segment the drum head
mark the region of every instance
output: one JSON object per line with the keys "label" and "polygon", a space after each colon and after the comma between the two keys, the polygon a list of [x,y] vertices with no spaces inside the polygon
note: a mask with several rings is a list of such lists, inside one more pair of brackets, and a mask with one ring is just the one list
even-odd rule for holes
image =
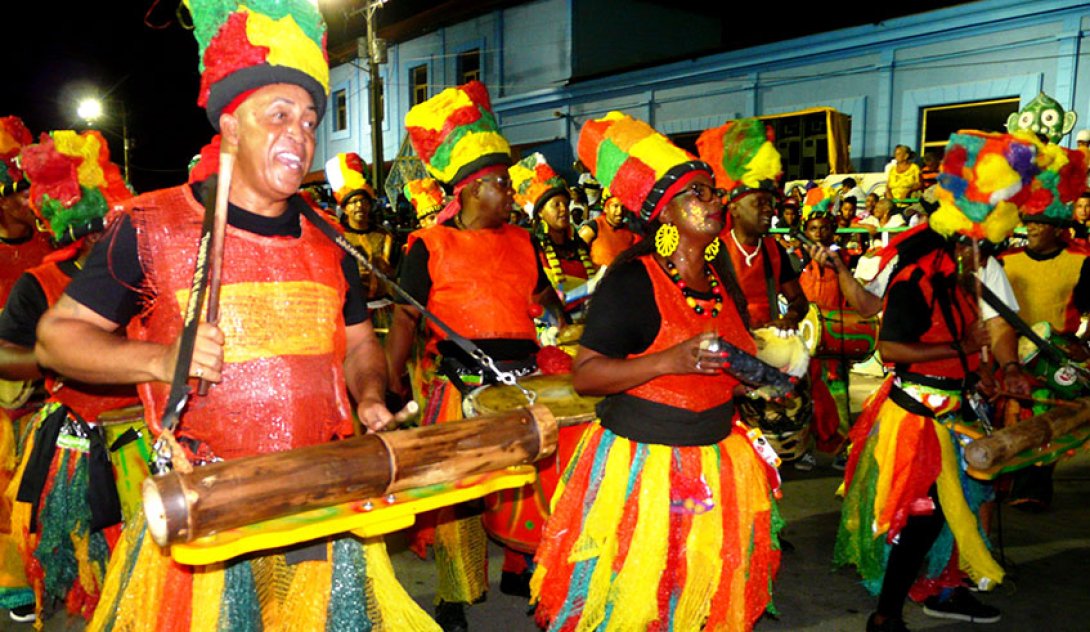
{"label": "drum head", "polygon": [[[536,404],[545,405],[563,426],[565,422],[575,423],[593,420],[595,416],[595,406],[602,398],[580,396],[572,387],[570,374],[533,376],[519,379],[521,385],[537,394]],[[476,390],[466,398],[476,415],[484,415],[509,411],[528,405],[526,398],[520,389],[514,386],[498,385],[489,385]]]}
{"label": "drum head", "polygon": [[804,347],[811,356],[815,355],[818,349],[822,334],[821,329],[821,320],[819,310],[816,304],[811,303],[807,314],[803,320],[799,322],[798,327],[799,335],[803,342]]}

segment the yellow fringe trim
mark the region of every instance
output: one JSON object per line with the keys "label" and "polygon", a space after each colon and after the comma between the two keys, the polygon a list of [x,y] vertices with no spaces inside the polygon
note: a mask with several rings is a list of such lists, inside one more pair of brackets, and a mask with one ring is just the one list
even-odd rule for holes
{"label": "yellow fringe trim", "polygon": [[937,481],[939,500],[946,520],[954,536],[957,546],[960,567],[979,585],[996,585],[1004,580],[1004,572],[991,555],[980,533],[977,519],[965,500],[959,477],[959,465],[949,431],[936,422],[933,422],[941,447],[942,469]]}
{"label": "yellow fringe trim", "polygon": [[220,608],[225,582],[225,575],[222,563],[203,567],[201,572],[195,572],[192,579],[192,590],[190,632],[217,632],[219,628]]}
{"label": "yellow fringe trim", "polygon": [[693,516],[691,529],[686,541],[686,581],[674,612],[674,624],[676,629],[699,629],[710,613],[711,600],[718,588],[723,562],[720,552],[723,538],[722,509],[721,505],[723,501],[718,473],[722,464],[716,456],[714,448],[701,448],[701,469],[716,506],[706,513]]}
{"label": "yellow fringe trim", "polygon": [[367,580],[373,590],[373,599],[369,599],[369,606],[377,606],[378,617],[371,617],[377,630],[388,630],[400,632],[434,632],[441,628],[420,607],[409,595],[397,580],[383,538],[371,538],[363,541],[363,551],[366,558]]}

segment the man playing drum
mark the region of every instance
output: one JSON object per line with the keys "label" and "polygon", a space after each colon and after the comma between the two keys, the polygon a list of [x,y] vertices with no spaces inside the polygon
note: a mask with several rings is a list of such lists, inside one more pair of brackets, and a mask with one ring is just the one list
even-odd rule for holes
{"label": "man playing drum", "polygon": [[[271,5],[245,2],[226,14],[220,2],[186,1],[197,35],[203,70],[199,102],[222,137],[231,183],[219,181],[229,200],[218,324],[200,323],[192,357],[178,363],[183,317],[202,237],[202,200],[215,199],[211,187],[183,185],[146,194],[131,200],[65,294],[43,318],[37,347],[42,364],[86,382],[138,383],[150,426],[158,426],[174,374],[213,382],[207,396],[193,398],[181,416],[177,439],[196,462],[245,457],[323,443],[352,433],[351,393],[361,423],[377,431],[393,419],[384,405],[385,369],[381,347],[370,323],[356,266],[313,222],[322,221],[296,193],[312,160],[328,90],[324,21],[315,5],[305,0],[278,3],[276,16],[262,12]],[[156,546],[141,523],[128,526],[111,560],[102,599],[90,628],[188,629],[196,624],[227,629],[316,630],[334,626],[402,630],[435,629],[433,623],[396,581],[383,542],[344,535],[206,566],[177,565]],[[128,339],[114,334],[127,325]]]}
{"label": "man playing drum", "polygon": [[[748,324],[751,330],[770,328],[771,334],[782,338],[797,336],[797,325],[807,313],[809,302],[798,281],[798,274],[792,267],[782,246],[768,234],[775,211],[775,200],[781,194],[777,182],[782,171],[779,155],[772,142],[771,131],[758,119],[742,119],[704,132],[696,144],[701,158],[714,168],[717,186],[728,192],[726,203],[728,219],[720,237],[729,256],[724,258],[743,293],[748,307]],[[743,396],[737,402],[739,414],[748,425],[761,428],[785,461],[794,460],[799,469],[811,469],[814,463],[809,438],[801,438],[812,418],[807,380],[801,380],[794,394],[782,404]],[[781,295],[787,300],[787,309],[781,315],[779,299]]]}
{"label": "man playing drum", "polygon": [[[453,201],[441,211],[434,226],[411,233],[399,272],[399,284],[422,305],[459,334],[475,341],[501,368],[522,376],[535,371],[534,356],[538,349],[534,316],[541,313],[543,301],[558,310],[557,297],[538,261],[528,232],[506,223],[515,198],[508,169],[512,162],[508,144],[497,128],[485,86],[477,81],[444,91],[410,110],[405,121],[409,137],[431,176],[453,189]],[[435,552],[439,576],[436,619],[447,630],[466,629],[464,606],[482,599],[487,589],[485,538],[480,516],[464,506],[440,510],[435,533]],[[419,387],[423,401],[423,425],[462,419],[462,394],[492,375],[429,321],[427,347],[419,368]],[[405,371],[420,312],[408,304],[397,305],[387,343],[390,389],[404,398],[409,392]],[[521,555],[508,554],[505,564],[505,582],[513,592],[527,593],[526,582],[519,582],[527,567]]]}

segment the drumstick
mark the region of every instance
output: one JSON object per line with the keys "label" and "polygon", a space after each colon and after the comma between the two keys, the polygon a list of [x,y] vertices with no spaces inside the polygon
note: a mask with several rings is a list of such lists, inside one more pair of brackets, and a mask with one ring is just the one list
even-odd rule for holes
{"label": "drumstick", "polygon": [[1028,395],[1024,395],[1005,390],[996,391],[997,396],[1007,397],[1012,399],[1040,404],[1050,406],[1055,406],[1073,408],[1081,408],[1081,405],[1074,401],[1050,399],[1046,398],[1038,398]]}
{"label": "drumstick", "polygon": [[[233,170],[233,164],[237,147],[223,138],[220,146],[218,180],[214,213],[214,221],[210,252],[209,291],[207,322],[211,324],[217,324],[219,315],[219,299],[222,275],[225,233],[227,221],[228,198]],[[206,396],[211,383],[201,378],[198,385],[198,395]]]}
{"label": "drumstick", "polygon": [[[420,407],[414,400],[410,400],[402,409],[395,413],[391,422],[385,426],[382,430],[387,431],[396,429],[401,424],[407,421],[416,415],[420,411]],[[370,434],[375,431],[368,429],[366,433]]]}
{"label": "drumstick", "polygon": [[[982,283],[981,277],[982,271],[980,265],[980,254],[979,241],[973,238],[973,254],[974,266],[973,277],[975,282],[977,306],[979,306],[983,292],[981,291]],[[989,346],[985,345],[980,348],[980,359],[982,368],[990,362]]]}

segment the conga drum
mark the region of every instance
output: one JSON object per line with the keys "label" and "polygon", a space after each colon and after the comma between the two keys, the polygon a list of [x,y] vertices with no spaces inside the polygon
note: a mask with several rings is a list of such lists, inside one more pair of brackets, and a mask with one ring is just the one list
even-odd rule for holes
{"label": "conga drum", "polygon": [[[587,424],[596,417],[595,407],[601,397],[585,397],[576,393],[572,387],[570,374],[530,376],[519,380],[521,385],[537,394],[536,404],[544,405],[552,412],[560,426],[556,454],[536,463],[538,475],[535,482],[517,489],[504,490],[485,497],[484,527],[490,535],[511,549],[528,554],[534,553],[541,538],[544,523],[550,512],[550,502],[563,471],[568,465]],[[527,405],[526,397],[518,387],[502,385],[487,385],[477,389],[465,398],[464,406],[467,417],[513,410]]]}
{"label": "conga drum", "polygon": [[812,303],[810,310],[799,326],[799,333],[812,356],[818,358],[841,358],[853,362],[863,361],[875,352],[879,323],[876,317],[864,318],[856,311],[848,309],[842,310],[822,310]]}
{"label": "conga drum", "polygon": [[144,479],[150,475],[149,463],[152,457],[152,444],[150,433],[143,419],[143,406],[135,405],[129,407],[108,411],[99,415],[97,422],[103,430],[110,460],[113,468],[123,519],[127,524],[140,513],[142,505],[142,486]]}

